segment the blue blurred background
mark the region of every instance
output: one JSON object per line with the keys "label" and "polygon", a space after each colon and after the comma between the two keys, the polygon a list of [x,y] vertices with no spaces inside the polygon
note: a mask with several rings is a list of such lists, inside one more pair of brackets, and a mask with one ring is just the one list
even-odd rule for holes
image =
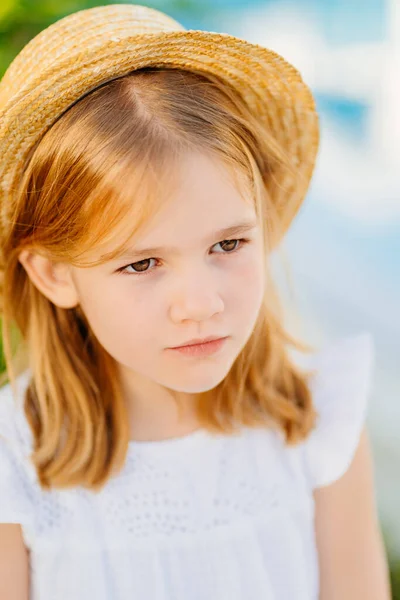
{"label": "blue blurred background", "polygon": [[[321,122],[321,143],[316,170],[309,193],[283,244],[292,275],[292,287],[288,289],[277,262],[277,278],[281,282],[288,322],[306,341],[319,345],[327,344],[339,337],[367,330],[374,335],[376,360],[369,406],[368,422],[374,455],[378,510],[391,562],[395,598],[400,597],[395,578],[400,579],[400,528],[399,506],[400,502],[400,443],[399,439],[400,411],[400,113],[398,109],[400,90],[400,3],[396,0],[261,0],[167,1],[140,2],[167,12],[189,29],[202,29],[229,33],[271,48],[284,56],[299,70],[315,95]],[[31,1],[2,0],[0,8],[0,56],[2,72],[25,43],[48,24],[76,10],[110,2],[66,1],[59,0]]]}

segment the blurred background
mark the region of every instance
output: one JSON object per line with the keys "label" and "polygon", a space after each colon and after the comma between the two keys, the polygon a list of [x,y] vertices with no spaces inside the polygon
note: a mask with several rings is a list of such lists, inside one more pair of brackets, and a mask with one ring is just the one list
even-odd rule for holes
{"label": "blurred background", "polygon": [[[375,341],[375,367],[367,417],[374,457],[377,501],[380,519],[390,562],[394,598],[400,600],[400,444],[400,165],[400,1],[392,0],[159,0],[139,3],[166,11],[189,29],[201,29],[229,33],[271,48],[284,56],[299,70],[315,95],[321,123],[321,144],[316,169],[309,193],[282,246],[291,271],[291,288],[287,287],[277,262],[277,277],[280,281],[289,323],[307,342],[321,346],[334,341],[339,337],[370,331]],[[38,32],[59,18],[78,10],[112,2],[47,0],[0,0],[0,78],[19,50]]]}

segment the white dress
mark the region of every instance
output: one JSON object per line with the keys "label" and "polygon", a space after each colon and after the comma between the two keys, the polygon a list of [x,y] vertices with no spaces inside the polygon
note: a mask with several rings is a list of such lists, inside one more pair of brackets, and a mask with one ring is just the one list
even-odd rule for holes
{"label": "white dress", "polygon": [[[308,358],[306,364],[318,369],[312,383],[313,400],[320,415],[317,426],[306,441],[295,447],[285,447],[281,433],[265,429],[246,429],[236,436],[213,435],[201,430],[180,438],[153,442],[131,441],[124,470],[108,482],[103,490],[97,494],[84,489],[43,491],[38,485],[33,467],[28,458],[32,435],[20,407],[14,402],[9,384],[0,389],[0,522],[20,522],[26,544],[31,553],[31,600],[295,600],[317,600],[319,587],[318,562],[315,539],[313,490],[337,480],[350,466],[366,417],[374,355],[373,337],[368,331],[339,339]],[[19,377],[21,393],[27,380],[27,371]]]}

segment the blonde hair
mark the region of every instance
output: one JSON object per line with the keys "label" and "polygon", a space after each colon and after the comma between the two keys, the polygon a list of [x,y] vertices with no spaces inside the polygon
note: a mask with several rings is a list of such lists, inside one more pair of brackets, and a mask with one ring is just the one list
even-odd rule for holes
{"label": "blonde hair", "polygon": [[[145,68],[107,82],[87,94],[60,116],[31,152],[15,197],[11,227],[3,241],[2,276],[2,307],[3,344],[6,368],[2,384],[9,379],[14,390],[16,374],[30,367],[31,376],[24,398],[24,411],[32,431],[34,444],[31,458],[43,489],[82,486],[95,490],[101,489],[111,475],[123,468],[129,441],[128,419],[114,360],[96,340],[80,307],[67,309],[56,306],[35,287],[18,258],[23,249],[37,250],[58,261],[66,261],[80,267],[104,262],[120,252],[132,235],[132,222],[138,229],[160,206],[158,189],[165,191],[170,181],[171,165],[186,151],[199,148],[222,159],[241,186],[245,181],[263,227],[266,257],[279,235],[279,208],[285,202],[285,190],[275,182],[277,171],[283,169],[289,177],[297,177],[288,157],[268,130],[255,119],[240,96],[216,77],[197,72],[168,68]],[[254,427],[274,427],[283,433],[287,444],[295,444],[306,438],[314,427],[316,415],[308,383],[310,372],[302,371],[289,360],[287,343],[304,352],[311,348],[293,339],[283,328],[282,309],[267,266],[266,294],[253,333],[223,381],[211,391],[198,394],[198,420],[209,431],[229,433],[242,424]],[[120,241],[114,253],[102,256],[97,262],[84,262],[85,254],[112,240]],[[14,357],[13,339],[18,347]]]}

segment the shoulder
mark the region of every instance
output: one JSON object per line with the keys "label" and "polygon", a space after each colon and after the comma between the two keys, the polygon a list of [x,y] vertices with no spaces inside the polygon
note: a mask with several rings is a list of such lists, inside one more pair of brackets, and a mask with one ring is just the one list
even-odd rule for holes
{"label": "shoulder", "polygon": [[309,367],[315,372],[309,384],[317,414],[317,424],[304,444],[304,453],[307,475],[312,488],[325,486],[340,478],[348,470],[360,440],[363,428],[365,427],[372,384],[375,360],[375,349],[373,337],[370,332],[363,332],[355,335],[343,337],[326,346],[312,356]]}

